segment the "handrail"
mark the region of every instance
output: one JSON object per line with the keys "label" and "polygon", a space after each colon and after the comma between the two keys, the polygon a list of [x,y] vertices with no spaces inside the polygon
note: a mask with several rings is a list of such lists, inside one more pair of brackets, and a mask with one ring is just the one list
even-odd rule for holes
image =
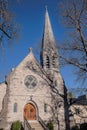
{"label": "handrail", "polygon": [[33,130],[28,121],[25,119],[24,121],[28,129],[29,130]]}
{"label": "handrail", "polygon": [[41,118],[42,117],[38,116],[38,120],[44,129],[45,130],[49,130],[45,123]]}

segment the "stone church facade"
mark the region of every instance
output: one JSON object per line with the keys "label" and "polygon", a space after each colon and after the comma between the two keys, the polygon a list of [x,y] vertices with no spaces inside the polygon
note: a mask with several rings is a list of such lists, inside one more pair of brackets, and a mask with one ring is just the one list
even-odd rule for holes
{"label": "stone church facade", "polygon": [[[49,16],[47,9],[46,10],[45,19],[44,30],[42,40],[41,54],[40,55],[41,64],[39,64],[39,63],[34,56],[34,55],[31,48],[29,53],[21,62],[17,67],[13,69],[11,73],[6,77],[5,82],[0,84],[0,128],[3,128],[3,130],[10,130],[12,122],[19,120],[24,126],[24,122],[26,119],[28,123],[36,121],[40,123],[40,125],[42,121],[45,124],[51,120],[54,125],[55,130],[65,130],[66,128],[66,123],[65,101],[64,97],[66,89],[64,85],[64,83],[59,70],[59,60],[58,53],[54,37],[50,21]],[[38,129],[41,130],[46,129],[46,127],[42,125],[43,127]],[[34,125],[35,130],[37,130]],[[27,130],[27,128],[24,129]]]}

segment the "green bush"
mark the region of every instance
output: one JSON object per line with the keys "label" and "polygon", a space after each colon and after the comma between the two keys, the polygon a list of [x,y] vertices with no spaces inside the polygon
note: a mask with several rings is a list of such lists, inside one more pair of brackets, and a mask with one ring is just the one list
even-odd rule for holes
{"label": "green bush", "polygon": [[16,121],[12,123],[11,130],[23,130],[23,129],[22,125],[20,121]]}
{"label": "green bush", "polygon": [[73,130],[79,130],[78,126],[74,126],[70,129]]}
{"label": "green bush", "polygon": [[87,123],[84,123],[80,125],[80,130],[87,130]]}
{"label": "green bush", "polygon": [[47,125],[48,129],[50,130],[54,130],[53,123],[52,122],[48,122]]}

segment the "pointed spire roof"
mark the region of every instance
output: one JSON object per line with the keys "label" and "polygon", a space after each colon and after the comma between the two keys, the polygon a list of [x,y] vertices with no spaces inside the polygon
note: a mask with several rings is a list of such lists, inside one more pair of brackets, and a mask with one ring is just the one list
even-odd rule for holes
{"label": "pointed spire roof", "polygon": [[42,43],[43,45],[42,46],[44,47],[48,45],[48,44],[52,44],[50,46],[52,45],[53,47],[55,43],[55,41],[52,29],[50,20],[48,12],[47,5],[46,7],[45,20],[44,26],[44,30],[43,34]]}
{"label": "pointed spire roof", "polygon": [[42,44],[40,56],[41,64],[44,69],[54,68],[58,68],[59,64],[58,59],[58,51],[56,45],[56,44],[53,33],[50,20],[47,7],[46,6],[45,21],[44,26],[44,30],[42,40]]}

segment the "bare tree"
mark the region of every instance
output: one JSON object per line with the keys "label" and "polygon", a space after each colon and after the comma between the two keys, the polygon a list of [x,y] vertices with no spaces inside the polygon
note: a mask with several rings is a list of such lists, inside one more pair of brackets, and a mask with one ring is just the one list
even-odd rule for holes
{"label": "bare tree", "polygon": [[60,4],[63,21],[63,23],[67,29],[69,33],[68,41],[65,42],[60,46],[59,47],[61,51],[59,52],[61,53],[60,55],[61,63],[64,65],[70,65],[76,68],[75,74],[76,72],[77,76],[77,80],[83,81],[86,82],[87,80],[87,0],[66,0]]}
{"label": "bare tree", "polygon": [[8,7],[8,0],[0,0],[0,46],[1,48],[4,47],[5,43],[8,41],[6,40],[10,40],[17,36],[17,26],[16,22],[13,21],[13,16],[12,11],[11,13]]}

